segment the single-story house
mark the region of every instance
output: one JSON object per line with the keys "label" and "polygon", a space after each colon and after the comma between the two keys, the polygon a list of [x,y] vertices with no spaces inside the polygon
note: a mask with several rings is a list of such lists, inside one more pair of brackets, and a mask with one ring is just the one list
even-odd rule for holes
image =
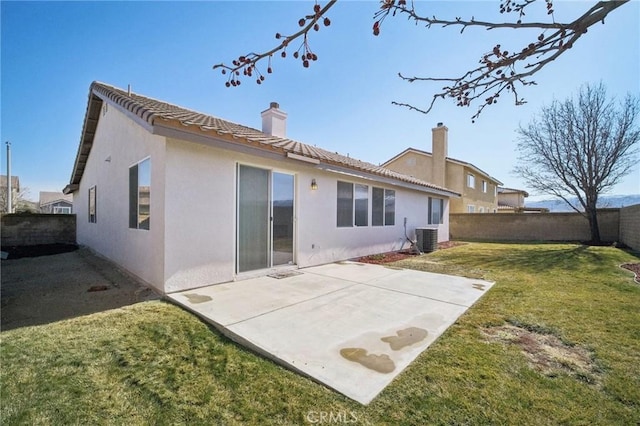
{"label": "single-story house", "polygon": [[41,191],[39,194],[39,200],[38,204],[40,213],[57,214],[71,214],[73,205],[72,206],[73,199],[71,194],[65,194],[61,192],[51,192]]}
{"label": "single-story house", "polygon": [[407,247],[405,233],[414,238],[416,229],[434,221],[440,242],[449,238],[449,198],[459,197],[459,193],[381,167],[286,138],[286,115],[275,102],[263,113],[261,131],[94,81],[90,87],[81,138],[70,182],[63,191],[73,195],[78,243],[87,246],[163,292],[171,292],[236,280],[285,268],[308,267]]}

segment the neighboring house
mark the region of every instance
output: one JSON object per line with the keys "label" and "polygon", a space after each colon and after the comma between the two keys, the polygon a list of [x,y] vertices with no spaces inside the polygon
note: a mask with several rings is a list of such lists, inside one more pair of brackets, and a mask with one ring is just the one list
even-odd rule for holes
{"label": "neighboring house", "polygon": [[163,292],[177,291],[268,273],[278,268],[307,267],[407,247],[405,235],[413,236],[416,228],[434,222],[440,242],[449,239],[449,200],[460,195],[423,180],[285,138],[287,115],[274,103],[262,113],[262,131],[254,129],[99,83],[95,81],[90,88],[82,134],[71,179],[64,192],[73,195],[77,225],[77,243],[88,246]]}
{"label": "neighboring house", "polygon": [[71,214],[73,205],[73,196],[70,194],[65,194],[61,192],[39,192],[39,210],[41,213],[58,214]]}
{"label": "neighboring house", "polygon": [[498,187],[498,213],[546,213],[550,210],[546,208],[531,208],[525,207],[525,200],[529,195],[526,191],[512,188]]}
{"label": "neighboring house", "polygon": [[[0,175],[0,212],[5,213],[7,212],[7,203],[8,199],[7,194],[7,185],[8,187],[7,175]],[[11,176],[12,210],[15,213],[20,196],[20,182],[18,176]]]}
{"label": "neighboring house", "polygon": [[520,209],[524,208],[525,202],[525,198],[530,195],[525,191],[511,188],[502,187],[498,187],[498,212],[503,213],[511,213],[516,212]]}
{"label": "neighboring house", "polygon": [[413,148],[408,148],[380,166],[435,184],[461,194],[460,198],[451,200],[450,213],[496,213],[498,208],[498,199],[497,188],[503,183],[470,163],[448,157],[448,128],[439,122],[436,128],[432,128],[432,153]]}

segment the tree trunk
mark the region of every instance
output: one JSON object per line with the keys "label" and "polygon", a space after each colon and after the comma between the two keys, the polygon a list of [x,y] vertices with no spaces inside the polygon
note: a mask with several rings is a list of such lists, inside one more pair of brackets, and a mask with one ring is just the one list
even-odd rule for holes
{"label": "tree trunk", "polygon": [[597,213],[596,208],[588,208],[586,214],[587,212],[587,218],[589,223],[590,229],[591,238],[590,243],[596,245],[601,244],[601,241],[599,229],[597,217]]}

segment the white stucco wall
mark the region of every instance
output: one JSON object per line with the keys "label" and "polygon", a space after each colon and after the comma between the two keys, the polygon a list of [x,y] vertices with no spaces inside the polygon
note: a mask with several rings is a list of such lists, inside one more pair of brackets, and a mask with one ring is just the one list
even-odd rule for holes
{"label": "white stucco wall", "polygon": [[[405,240],[403,221],[407,216],[407,231],[410,238],[415,238],[414,228],[427,225],[428,194],[421,192],[318,169],[313,165],[290,159],[269,159],[168,138],[166,159],[165,260],[165,291],[170,292],[230,281],[238,278],[235,269],[236,255],[236,167],[238,163],[295,175],[295,261],[299,267],[312,266],[355,257],[401,249]],[[396,226],[338,228],[336,222],[337,180],[369,185],[370,194],[372,186],[396,190]],[[445,224],[440,225],[439,240],[448,240],[448,217],[445,216]],[[316,179],[318,190],[310,190],[311,179]],[[444,209],[448,213],[448,202]]]}
{"label": "white stucco wall", "polygon": [[[236,274],[236,169],[237,163],[295,175],[294,259],[299,268],[396,250],[406,246],[403,218],[407,217],[407,235],[415,240],[415,227],[427,226],[428,193],[321,169],[315,165],[287,158],[268,158],[154,135],[109,104],[106,114],[101,115],[92,149],[78,190],[74,194],[74,205],[77,213],[78,241],[117,263],[125,269],[164,292],[170,292],[230,281],[243,277]],[[128,229],[129,167],[147,157],[151,159],[151,230]],[[338,228],[336,222],[337,184],[338,180],[369,185],[369,226]],[[395,190],[395,226],[371,226],[371,191],[373,186]],[[88,191],[94,184],[97,188],[97,223],[88,223]],[[448,221],[449,204],[445,198],[445,223],[439,226],[439,241],[449,240]],[[311,190],[311,179],[316,179],[318,190]]]}
{"label": "white stucco wall", "polygon": [[[153,135],[110,105],[101,114],[94,141],[79,188],[74,194],[74,205],[77,216],[77,235],[78,243],[89,247],[155,287],[162,290],[164,281],[163,269],[164,257],[164,176],[165,138]],[[150,230],[129,229],[129,167],[147,157],[151,158],[151,205]],[[88,189],[95,185],[97,189],[97,223],[88,223]]]}
{"label": "white stucco wall", "polygon": [[[320,172],[315,175],[319,190],[311,191],[306,184],[311,181],[312,175],[302,174],[301,179],[305,184],[299,192],[298,203],[299,208],[298,233],[298,255],[297,262],[300,267],[304,267],[373,254],[399,250],[406,241],[404,234],[404,218],[407,217],[407,233],[410,238],[415,238],[415,228],[427,225],[428,195],[424,193],[331,172]],[[337,227],[336,219],[337,191],[337,181],[365,184],[369,186],[369,226],[361,227]],[[395,190],[395,226],[371,226],[371,191],[373,186]]]}
{"label": "white stucco wall", "polygon": [[166,225],[165,233],[165,291],[169,292],[233,280],[235,271],[235,161],[232,155],[227,151],[187,142],[167,139],[166,184]]}

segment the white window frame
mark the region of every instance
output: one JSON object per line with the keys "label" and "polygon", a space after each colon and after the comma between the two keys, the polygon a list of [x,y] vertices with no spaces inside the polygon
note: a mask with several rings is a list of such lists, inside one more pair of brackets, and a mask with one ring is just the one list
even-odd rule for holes
{"label": "white window frame", "polygon": [[488,184],[486,180],[483,180],[482,183],[482,191],[483,193],[487,193],[488,189]]}
{"label": "white window frame", "polygon": [[71,214],[71,207],[65,206],[54,206],[53,209],[53,213],[56,214]]}
{"label": "white window frame", "polygon": [[[341,218],[342,220],[346,219],[340,215],[340,211],[338,209],[340,208],[339,189],[336,195],[336,225],[338,228],[361,227],[369,227],[369,200],[370,196],[369,185],[357,183],[341,181],[337,181],[337,188],[341,185],[349,185],[351,188],[350,204],[351,208],[351,218],[349,223],[345,222],[340,222]],[[362,200],[366,200],[365,202],[366,210],[364,218],[364,224],[362,221],[358,221],[357,209],[358,205],[362,206]],[[361,197],[363,193],[362,191],[363,187],[366,192],[366,198]],[[360,198],[356,195],[360,192]]]}
{"label": "white window frame", "polygon": [[[152,172],[151,157],[149,156],[133,164],[128,168],[129,172],[129,229],[150,230],[150,220],[151,212],[149,211],[149,220],[145,222],[147,226],[143,226],[145,221],[140,220],[140,176],[140,165],[148,161],[149,163],[149,192],[151,192],[151,182]],[[135,167],[137,171],[136,183],[135,224],[133,222],[133,200],[132,193],[131,170]],[[149,210],[151,209],[151,197],[149,194]]]}
{"label": "white window frame", "polygon": [[[391,190],[379,187],[372,187],[371,198],[371,226],[395,226],[395,190]],[[374,217],[374,210],[376,206],[374,206],[374,190],[382,191],[382,197],[381,201],[382,205],[380,206],[382,215],[381,223],[376,223],[375,220],[379,218]],[[393,208],[391,209],[389,208],[391,203],[386,202],[389,200],[392,200]]]}
{"label": "white window frame", "polygon": [[[444,199],[433,197],[428,197],[428,219],[427,223],[429,224],[437,224],[435,225],[443,224],[444,214],[444,210],[445,206]],[[433,206],[434,202],[438,202],[440,210],[439,213],[439,222],[434,223],[433,218]]]}
{"label": "white window frame", "polygon": [[[89,223],[97,223],[97,186],[95,185],[90,187],[88,191],[88,212],[87,214]],[[92,212],[92,200],[93,202],[93,215]]]}
{"label": "white window frame", "polygon": [[475,188],[475,177],[473,174],[469,173],[467,175],[467,186],[471,188]]}
{"label": "white window frame", "polygon": [[467,206],[467,212],[470,213],[475,213],[475,205],[470,204],[468,205]]}

